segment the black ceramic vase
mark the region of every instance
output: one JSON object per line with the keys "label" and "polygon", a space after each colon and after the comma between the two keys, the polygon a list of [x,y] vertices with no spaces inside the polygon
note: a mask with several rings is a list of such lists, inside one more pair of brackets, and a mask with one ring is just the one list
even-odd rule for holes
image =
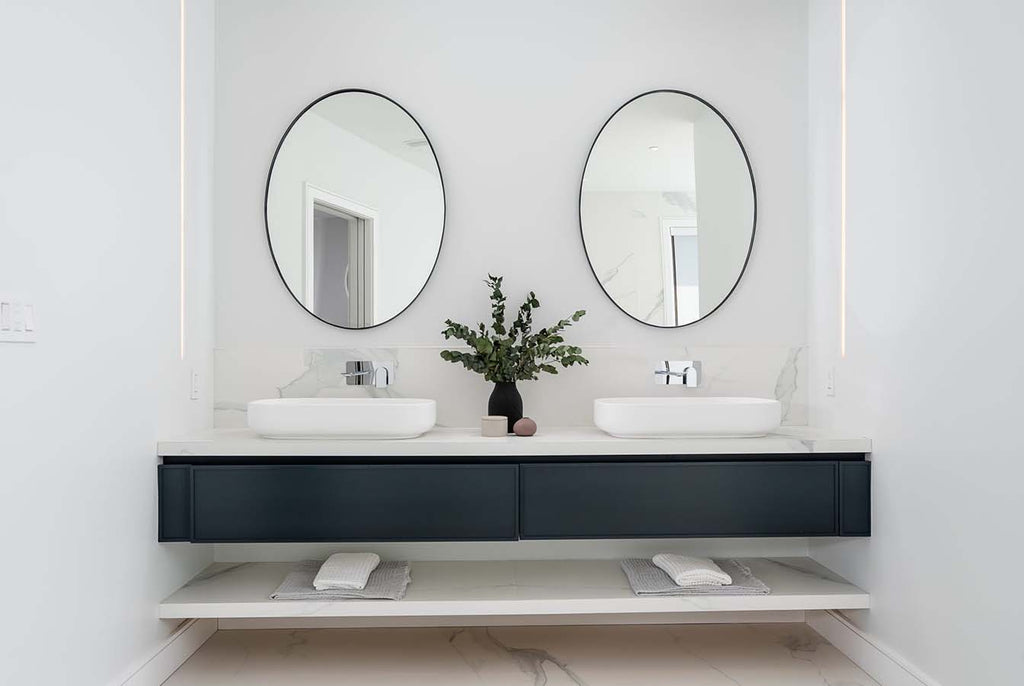
{"label": "black ceramic vase", "polygon": [[523,417],[523,400],[517,389],[515,382],[496,382],[488,401],[488,414],[494,416],[507,416],[507,433],[513,433],[513,425]]}

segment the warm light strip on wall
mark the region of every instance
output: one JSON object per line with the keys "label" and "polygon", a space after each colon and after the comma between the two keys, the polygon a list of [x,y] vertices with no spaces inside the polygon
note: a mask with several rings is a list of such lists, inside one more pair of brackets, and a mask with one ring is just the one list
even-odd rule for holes
{"label": "warm light strip on wall", "polygon": [[846,33],[847,7],[846,0],[840,0],[841,7],[840,30],[841,53],[840,98],[841,117],[840,130],[840,231],[840,357],[845,359],[846,351],[846,335],[847,267],[846,243],[847,239],[847,101],[846,97],[847,55]]}
{"label": "warm light strip on wall", "polygon": [[185,359],[185,239],[185,229],[186,225],[185,210],[185,88],[186,81],[185,70],[186,65],[185,60],[185,6],[186,0],[180,0],[180,32],[180,39],[179,50],[180,57],[179,72],[179,325],[180,333],[179,346],[180,360]]}

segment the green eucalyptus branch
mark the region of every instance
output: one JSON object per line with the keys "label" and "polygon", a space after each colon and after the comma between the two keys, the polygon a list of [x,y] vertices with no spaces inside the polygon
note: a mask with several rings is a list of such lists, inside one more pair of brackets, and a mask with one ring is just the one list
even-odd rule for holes
{"label": "green eucalyptus branch", "polygon": [[517,311],[516,319],[506,328],[506,298],[502,290],[503,277],[489,275],[485,283],[490,289],[492,322],[489,330],[483,322],[475,329],[449,319],[444,320],[446,327],[442,332],[446,340],[453,339],[464,341],[470,351],[445,350],[440,353],[441,359],[463,365],[466,369],[481,374],[490,382],[512,382],[524,380],[537,380],[540,373],[558,374],[558,366],[565,368],[577,365],[586,365],[590,362],[583,356],[581,348],[566,344],[562,333],[585,315],[585,310],[577,310],[568,318],[560,320],[553,325],[533,333],[533,310],[540,307],[540,302],[532,290]]}

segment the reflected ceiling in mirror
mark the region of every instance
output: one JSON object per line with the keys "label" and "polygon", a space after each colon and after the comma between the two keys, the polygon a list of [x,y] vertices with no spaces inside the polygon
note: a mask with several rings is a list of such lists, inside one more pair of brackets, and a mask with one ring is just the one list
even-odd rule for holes
{"label": "reflected ceiling in mirror", "polygon": [[396,102],[379,94],[362,90],[343,90],[327,94],[307,106],[288,127],[273,158],[266,188],[265,216],[269,245],[281,279],[299,304],[322,321],[338,327],[354,329],[368,328],[387,322],[409,307],[424,287],[436,263],[442,239],[445,217],[444,189],[438,163],[428,138],[414,118]]}
{"label": "reflected ceiling in mirror", "polygon": [[638,95],[617,110],[599,132],[587,160],[580,192],[580,223],[585,250],[596,278],[610,299],[629,316],[645,324],[660,327],[677,327],[694,323],[714,312],[731,294],[744,271],[752,245],[756,216],[756,199],[752,172],[745,152],[734,130],[719,112],[700,98],[680,91],[661,90]]}

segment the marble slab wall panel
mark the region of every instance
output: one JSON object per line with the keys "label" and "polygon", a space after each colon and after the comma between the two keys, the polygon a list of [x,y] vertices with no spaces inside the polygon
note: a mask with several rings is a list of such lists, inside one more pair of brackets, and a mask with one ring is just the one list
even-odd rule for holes
{"label": "marble slab wall panel", "polygon": [[[583,426],[592,424],[592,400],[612,396],[746,396],[776,398],[782,402],[784,425],[807,424],[807,347],[763,346],[709,346],[673,347],[583,346],[591,365],[560,370],[557,376],[544,375],[540,380],[519,383],[526,413],[543,426]],[[355,397],[378,396],[434,398],[438,404],[438,425],[452,427],[478,426],[492,387],[478,375],[439,359],[440,346],[402,346],[390,348],[279,348],[267,347],[223,348],[215,350],[215,427],[224,428],[245,426],[245,406],[250,400],[281,397]],[[396,366],[394,383],[387,389],[346,385],[341,375],[348,360],[391,360]],[[703,378],[699,389],[654,385],[653,369],[657,360],[700,360],[703,364]]]}

